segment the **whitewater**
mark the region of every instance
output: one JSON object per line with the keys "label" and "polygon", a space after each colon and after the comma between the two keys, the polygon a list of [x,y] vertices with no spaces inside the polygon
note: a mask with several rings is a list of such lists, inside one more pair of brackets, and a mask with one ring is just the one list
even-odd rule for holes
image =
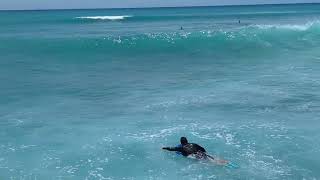
{"label": "whitewater", "polygon": [[125,20],[123,19],[128,18],[132,16],[125,15],[123,16],[90,16],[78,17],[75,18],[79,19],[86,19],[101,20]]}
{"label": "whitewater", "polygon": [[[0,179],[75,179],[115,179],[269,179],[302,179],[309,180],[320,179],[320,90],[320,4],[296,4],[288,5],[233,6],[209,7],[170,8],[70,10],[22,11],[0,11]],[[186,136],[190,142],[201,144],[210,154],[230,161],[239,167],[234,168],[183,157],[161,149],[165,146],[176,146],[181,136]]]}

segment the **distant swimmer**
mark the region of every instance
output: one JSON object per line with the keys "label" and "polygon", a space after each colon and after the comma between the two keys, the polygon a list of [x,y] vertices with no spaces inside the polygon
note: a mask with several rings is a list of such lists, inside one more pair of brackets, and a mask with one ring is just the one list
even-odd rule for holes
{"label": "distant swimmer", "polygon": [[170,151],[175,151],[182,154],[184,156],[194,155],[196,158],[201,159],[207,158],[206,150],[204,148],[197,144],[193,143],[189,143],[186,137],[182,137],[181,136],[180,141],[181,144],[175,147],[163,147],[162,149]]}
{"label": "distant swimmer", "polygon": [[183,27],[181,26],[180,30],[183,30]]}
{"label": "distant swimmer", "polygon": [[186,137],[181,137],[180,140],[181,145],[180,143],[178,146],[174,147],[163,147],[162,149],[170,151],[174,151],[186,157],[188,156],[193,157],[200,160],[208,160],[218,165],[222,165],[227,166],[233,168],[237,168],[238,166],[229,162],[229,161],[214,157],[208,154],[207,153],[205,149],[199,145],[194,143],[189,143]]}
{"label": "distant swimmer", "polygon": [[239,19],[238,21],[239,25],[241,22]]}

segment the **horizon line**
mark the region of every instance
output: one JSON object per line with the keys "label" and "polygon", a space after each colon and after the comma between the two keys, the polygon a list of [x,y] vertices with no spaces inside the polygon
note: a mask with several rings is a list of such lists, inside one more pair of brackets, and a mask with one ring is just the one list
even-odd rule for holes
{"label": "horizon line", "polygon": [[42,8],[36,9],[0,9],[0,11],[51,11],[57,11],[62,10],[60,11],[67,10],[102,10],[125,9],[152,9],[171,8],[195,8],[214,7],[223,7],[242,6],[259,6],[278,5],[291,5],[316,4],[320,4],[320,2],[308,2],[304,3],[271,3],[251,4],[236,4],[230,5],[232,4],[218,5],[199,5],[191,6],[193,5],[187,6],[189,5],[183,6],[156,6],[136,7],[115,7],[107,8],[109,7],[101,8],[64,8],[40,9]]}

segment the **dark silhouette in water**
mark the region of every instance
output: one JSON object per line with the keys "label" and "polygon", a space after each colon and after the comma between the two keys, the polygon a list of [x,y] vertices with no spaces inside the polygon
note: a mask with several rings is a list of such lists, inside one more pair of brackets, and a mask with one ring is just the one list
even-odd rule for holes
{"label": "dark silhouette in water", "polygon": [[206,151],[204,148],[197,144],[193,143],[188,143],[188,141],[186,137],[181,137],[180,142],[182,144],[176,147],[163,147],[162,149],[170,151],[173,151],[180,152],[183,156],[194,155],[199,159],[207,158]]}
{"label": "dark silhouette in water", "polygon": [[180,30],[183,30],[183,27],[181,26]]}
{"label": "dark silhouette in water", "polygon": [[[214,157],[208,154],[207,153],[205,149],[199,145],[194,143],[189,143],[186,137],[182,137],[181,136],[180,141],[181,144],[175,147],[163,147],[162,149],[170,151],[176,151],[177,153],[182,155],[185,156],[193,155],[195,158],[200,159],[205,159],[215,161],[213,162],[219,165],[227,165],[229,162],[225,160]],[[231,166],[237,167],[238,166],[230,165]]]}

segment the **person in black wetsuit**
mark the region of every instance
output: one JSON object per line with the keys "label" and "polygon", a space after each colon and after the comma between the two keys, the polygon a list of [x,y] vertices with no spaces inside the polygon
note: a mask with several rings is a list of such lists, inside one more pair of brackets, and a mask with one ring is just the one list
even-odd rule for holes
{"label": "person in black wetsuit", "polygon": [[206,150],[204,148],[197,144],[193,143],[188,143],[188,141],[186,137],[181,137],[180,139],[181,145],[180,145],[176,147],[163,147],[162,149],[170,151],[174,151],[179,152],[184,156],[195,155],[196,158],[200,159],[207,158]]}

